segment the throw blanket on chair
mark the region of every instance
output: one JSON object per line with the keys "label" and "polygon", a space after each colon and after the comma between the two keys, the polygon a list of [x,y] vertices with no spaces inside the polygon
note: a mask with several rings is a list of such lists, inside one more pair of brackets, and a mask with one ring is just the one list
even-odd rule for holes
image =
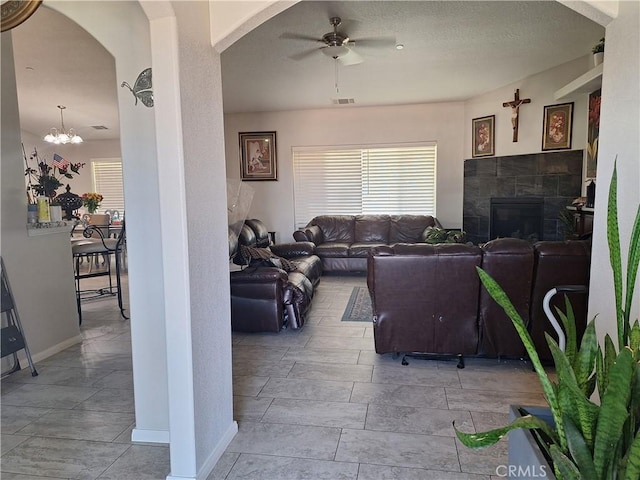
{"label": "throw blanket on chair", "polygon": [[297,270],[297,268],[295,264],[287,259],[273,254],[269,248],[259,248],[242,245],[240,247],[240,253],[245,263],[249,265],[262,264],[266,263],[286,271],[289,272]]}

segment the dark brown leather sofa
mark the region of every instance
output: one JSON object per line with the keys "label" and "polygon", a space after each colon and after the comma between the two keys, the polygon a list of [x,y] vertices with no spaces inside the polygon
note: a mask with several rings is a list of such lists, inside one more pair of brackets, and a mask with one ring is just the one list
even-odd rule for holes
{"label": "dark brown leather sofa", "polygon": [[[319,282],[322,272],[321,260],[313,254],[314,245],[309,242],[297,242],[285,244],[271,244],[267,229],[261,221],[254,219],[246,220],[237,239],[230,235],[230,257],[235,264],[242,265],[242,270],[230,272],[232,330],[244,332],[278,332],[284,327],[295,329],[301,328],[304,324],[306,314],[310,307],[315,288]],[[274,256],[288,259],[295,267],[295,271],[286,271],[265,260],[251,262],[247,265],[248,260],[240,254],[240,245],[268,249]]]}
{"label": "dark brown leather sofa", "polygon": [[321,258],[324,272],[367,272],[367,258],[370,250],[376,247],[392,245],[399,243],[414,243],[424,241],[427,227],[442,227],[435,217],[424,215],[324,215],[313,218],[306,226],[294,232],[293,236],[296,241],[305,242],[312,242],[315,246],[315,254]]}
{"label": "dark brown leather sofa", "polygon": [[[556,286],[565,285],[589,285],[590,243],[581,241],[561,242],[539,242],[532,246],[524,240],[506,238],[491,241],[480,247],[466,244],[403,244],[376,248],[369,257],[367,281],[372,300],[374,320],[374,340],[377,353],[409,353],[521,358],[525,355],[524,347],[511,321],[487,293],[479,280],[476,267],[482,267],[502,286],[527,325],[542,360],[552,359],[543,332],[554,332],[542,309],[542,300],[547,291]],[[581,337],[586,325],[586,294],[570,294],[576,317],[577,330]],[[558,295],[553,302],[564,310],[564,298]]]}

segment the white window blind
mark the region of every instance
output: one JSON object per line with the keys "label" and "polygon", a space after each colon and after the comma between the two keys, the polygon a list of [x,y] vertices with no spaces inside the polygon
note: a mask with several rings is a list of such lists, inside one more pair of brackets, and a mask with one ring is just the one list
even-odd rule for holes
{"label": "white window blind", "polygon": [[418,145],[395,145],[368,147],[293,147],[295,214],[296,229],[305,225],[315,216],[342,214],[346,215],[365,214],[415,214],[436,215],[436,170],[437,150],[435,142]]}
{"label": "white window blind", "polygon": [[95,192],[99,193],[103,196],[103,200],[100,205],[99,212],[104,212],[105,210],[114,209],[119,211],[121,215],[124,215],[124,199],[123,188],[122,165],[121,161],[117,159],[111,159],[107,160],[92,160],[92,170],[93,188]]}

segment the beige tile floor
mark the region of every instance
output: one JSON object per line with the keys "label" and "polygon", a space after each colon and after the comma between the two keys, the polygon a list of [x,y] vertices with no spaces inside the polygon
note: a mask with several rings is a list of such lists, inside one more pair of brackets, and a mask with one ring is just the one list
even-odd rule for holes
{"label": "beige tile floor", "polygon": [[[234,413],[240,429],[208,480],[235,479],[274,480],[322,479],[333,480],[496,480],[496,466],[506,463],[506,440],[487,450],[467,450],[454,436],[452,421],[469,432],[505,424],[508,404],[544,404],[538,383],[528,364],[522,362],[468,359],[466,369],[456,369],[456,362],[412,360],[407,367],[389,355],[379,356],[374,351],[371,325],[363,322],[340,322],[353,286],[365,286],[365,277],[323,277],[306,324],[301,331],[284,330],[278,334],[233,334]],[[2,439],[1,478],[5,480],[68,479],[161,480],[170,472],[167,446],[131,444],[130,437],[134,416],[129,322],[120,319],[114,298],[84,303],[83,342],[37,364],[40,375],[32,378],[26,370],[2,380]]]}

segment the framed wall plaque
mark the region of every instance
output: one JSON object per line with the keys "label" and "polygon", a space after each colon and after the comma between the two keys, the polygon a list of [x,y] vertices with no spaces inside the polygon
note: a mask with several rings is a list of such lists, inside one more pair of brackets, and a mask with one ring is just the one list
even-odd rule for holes
{"label": "framed wall plaque", "polygon": [[472,157],[495,156],[495,115],[472,119]]}
{"label": "framed wall plaque", "polygon": [[573,108],[574,102],[564,104],[550,105],[544,107],[543,133],[542,140],[542,151],[548,150],[571,149],[572,125]]}
{"label": "framed wall plaque", "polygon": [[276,132],[239,132],[241,175],[241,179],[250,181],[261,180],[277,180],[276,136]]}

